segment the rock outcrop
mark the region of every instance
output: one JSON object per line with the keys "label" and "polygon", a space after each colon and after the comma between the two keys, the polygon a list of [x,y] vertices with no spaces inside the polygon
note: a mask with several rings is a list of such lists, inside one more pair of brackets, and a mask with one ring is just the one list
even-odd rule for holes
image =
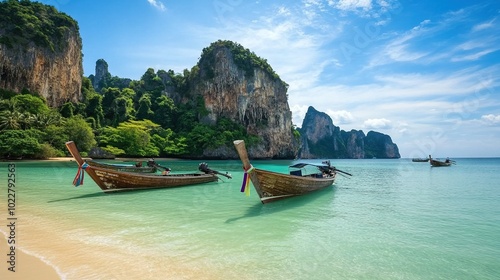
{"label": "rock outcrop", "polygon": [[373,131],[369,131],[365,139],[365,153],[367,158],[400,158],[399,150],[396,144],[393,143],[391,137],[387,135],[377,132]]}
{"label": "rock outcrop", "polygon": [[397,145],[392,142],[390,136],[377,132],[371,131],[365,136],[363,131],[352,130],[347,132],[334,125],[330,117],[323,112],[319,112],[312,107],[309,107],[303,122],[302,126],[299,130],[301,134],[302,146],[298,157],[305,158],[354,158],[358,159],[363,158],[400,158],[399,151]]}
{"label": "rock outcrop", "polygon": [[[203,97],[205,105],[209,115],[203,117],[201,121],[210,124],[215,124],[219,118],[228,118],[245,126],[248,133],[259,136],[261,142],[247,147],[249,156],[255,158],[294,158],[298,149],[298,142],[294,139],[292,131],[292,116],[287,99],[287,85],[283,81],[267,68],[238,64],[235,62],[234,43],[226,41],[219,41],[212,44],[209,49],[202,56],[198,64],[199,70],[194,79],[191,89],[192,94],[200,93]],[[212,156],[216,151],[206,150],[204,156]],[[233,147],[227,152],[234,156],[236,154]]]}
{"label": "rock outcrop", "polygon": [[89,78],[91,80],[93,88],[98,92],[101,92],[103,88],[110,87],[116,87],[122,89],[128,87],[132,80],[128,78],[111,77],[112,76],[108,69],[108,63],[103,59],[96,60],[95,75],[90,75]]}
{"label": "rock outcrop", "polygon": [[[45,98],[49,106],[57,107],[68,101],[77,102],[81,97],[81,89],[83,69],[82,64],[82,44],[77,23],[66,16],[57,12],[55,8],[37,3],[9,1],[2,3],[2,11],[10,11],[11,5],[19,5],[18,10],[12,9],[14,11],[24,11],[17,13],[11,12],[7,15],[2,14],[0,21],[0,88],[15,92],[21,92],[25,90],[39,94]],[[18,31],[22,27],[27,14],[37,19],[44,15],[45,19],[30,23],[30,27],[34,26],[40,29]]]}
{"label": "rock outcrop", "polygon": [[340,128],[333,125],[332,119],[326,113],[319,112],[312,107],[309,107],[302,124],[302,126],[299,130],[301,134],[302,146],[299,155],[302,158],[316,158],[320,156],[324,158],[333,158],[344,150],[342,146],[342,141],[340,133]]}

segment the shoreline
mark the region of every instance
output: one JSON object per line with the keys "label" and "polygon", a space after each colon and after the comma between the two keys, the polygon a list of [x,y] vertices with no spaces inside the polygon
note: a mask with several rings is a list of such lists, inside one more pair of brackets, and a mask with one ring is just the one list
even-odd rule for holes
{"label": "shoreline", "polygon": [[[62,275],[58,274],[57,268],[43,260],[43,258],[34,255],[16,246],[15,255],[16,253],[16,258],[15,273],[8,270],[9,266],[10,266],[8,262],[1,262],[2,264],[0,268],[0,279],[28,279],[51,280],[63,279]],[[8,247],[7,240],[3,232],[1,232],[0,243],[0,252],[8,252]]]}
{"label": "shoreline", "polygon": [[[40,162],[38,161],[45,162],[55,161],[66,162],[72,162],[76,160],[72,157],[52,157],[54,158],[42,159],[12,159],[14,160],[1,159],[0,162],[24,162],[33,161]],[[95,159],[98,161],[106,161],[127,162],[147,161],[151,158],[116,158],[114,159]],[[181,160],[183,159],[171,158],[154,158],[156,162],[157,161],[170,161]],[[89,157],[83,157],[84,160],[88,159],[91,160],[93,159]]]}

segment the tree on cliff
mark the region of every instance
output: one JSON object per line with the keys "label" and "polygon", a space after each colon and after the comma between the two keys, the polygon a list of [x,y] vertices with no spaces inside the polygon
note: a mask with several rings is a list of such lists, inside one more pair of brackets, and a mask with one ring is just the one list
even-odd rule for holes
{"label": "tree on cliff", "polygon": [[12,48],[21,46],[26,47],[32,42],[41,47],[49,48],[52,52],[60,51],[66,48],[67,42],[63,39],[70,30],[78,30],[78,26],[77,22],[67,15],[58,11],[52,6],[26,0],[16,1],[18,0],[8,0],[4,2],[0,2],[0,30],[4,30],[0,34],[0,43]]}

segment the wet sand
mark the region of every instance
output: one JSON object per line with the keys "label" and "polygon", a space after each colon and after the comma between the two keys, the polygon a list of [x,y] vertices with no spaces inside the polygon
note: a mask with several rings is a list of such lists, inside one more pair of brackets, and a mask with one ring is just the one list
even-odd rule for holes
{"label": "wet sand", "polygon": [[42,280],[57,280],[61,278],[53,267],[49,265],[42,260],[34,256],[28,254],[16,247],[15,254],[15,272],[7,270],[10,266],[8,262],[8,256],[6,256],[9,252],[9,246],[5,237],[1,233],[0,244],[0,251],[2,254],[0,265],[0,279],[18,280],[16,279],[29,280],[33,279]]}

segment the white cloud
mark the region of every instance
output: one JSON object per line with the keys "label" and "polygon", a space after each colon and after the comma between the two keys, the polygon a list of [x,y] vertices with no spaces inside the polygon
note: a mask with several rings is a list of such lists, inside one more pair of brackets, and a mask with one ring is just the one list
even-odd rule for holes
{"label": "white cloud", "polygon": [[484,121],[489,124],[496,125],[496,124],[500,124],[500,115],[499,115],[487,114],[489,115],[484,115],[480,118]]}
{"label": "white cloud", "polygon": [[150,4],[154,7],[160,10],[161,11],[165,11],[166,9],[166,8],[162,2],[157,0],[147,0],[149,4]]}
{"label": "white cloud", "polygon": [[335,7],[341,10],[345,10],[350,11],[348,10],[363,9],[368,10],[370,9],[372,5],[372,1],[370,0],[339,0],[337,1],[331,2]]}
{"label": "white cloud", "polygon": [[309,105],[291,105],[290,108],[292,112],[292,116],[293,120],[292,119],[293,124],[299,127],[301,127],[306,114],[309,107]]}
{"label": "white cloud", "polygon": [[352,113],[345,110],[335,111],[331,110],[327,110],[326,112],[332,119],[334,125],[339,126],[339,125],[352,123],[354,120]]}
{"label": "white cloud", "polygon": [[494,20],[491,20],[491,21],[475,25],[474,27],[473,25],[472,31],[475,32],[487,29],[493,27],[494,27]]}
{"label": "white cloud", "polygon": [[456,56],[451,59],[452,62],[467,61],[472,61],[477,60],[486,55],[493,52],[497,51],[499,49],[488,49],[474,53],[462,56]]}
{"label": "white cloud", "polygon": [[387,129],[392,128],[392,124],[391,121],[384,118],[380,118],[382,119],[369,119],[364,122],[364,127],[368,129]]}
{"label": "white cloud", "polygon": [[486,42],[484,40],[478,41],[480,40],[471,40],[469,41],[468,41],[458,45],[455,49],[457,50],[466,51],[478,48],[482,48],[486,46]]}

